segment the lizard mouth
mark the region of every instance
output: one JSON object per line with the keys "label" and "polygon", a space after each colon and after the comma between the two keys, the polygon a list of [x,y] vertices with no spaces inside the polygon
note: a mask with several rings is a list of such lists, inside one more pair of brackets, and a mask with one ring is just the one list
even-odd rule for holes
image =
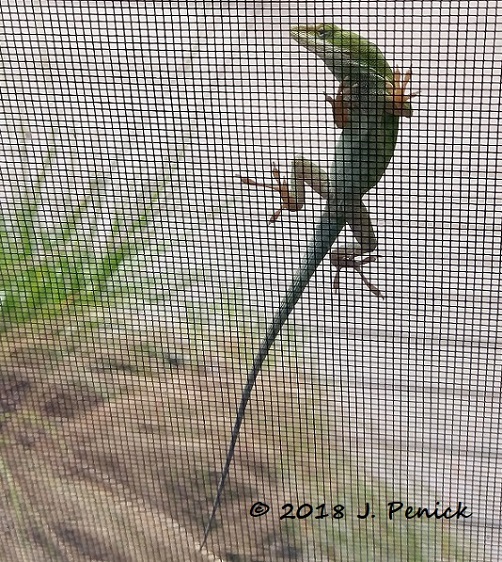
{"label": "lizard mouth", "polygon": [[[330,45],[326,40],[334,30],[341,29],[334,25],[316,24],[294,26],[290,28],[290,36],[301,46],[325,60],[333,57],[333,51]],[[340,45],[338,49],[339,59],[346,59],[350,63],[351,54],[349,48],[345,49]]]}
{"label": "lizard mouth", "polygon": [[301,46],[306,46],[309,33],[310,33],[318,29],[323,26],[317,25],[302,25],[300,26],[294,26],[290,28],[290,33],[291,37],[297,41]]}

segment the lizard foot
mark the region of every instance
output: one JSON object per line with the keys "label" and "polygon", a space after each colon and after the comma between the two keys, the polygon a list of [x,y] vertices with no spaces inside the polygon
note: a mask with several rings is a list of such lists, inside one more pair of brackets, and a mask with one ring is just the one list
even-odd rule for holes
{"label": "lizard foot", "polygon": [[282,203],[281,208],[272,215],[269,220],[269,224],[277,221],[283,210],[297,210],[297,205],[290,193],[287,181],[282,181],[279,169],[275,162],[273,165],[272,173],[275,183],[271,184],[259,182],[255,180],[240,176],[236,176],[240,180],[242,184],[268,188],[278,192],[281,196]]}
{"label": "lizard foot", "polygon": [[416,96],[420,92],[415,92],[408,94],[405,93],[412,76],[412,72],[410,68],[403,77],[399,68],[394,71],[392,82],[388,80],[386,85],[387,91],[387,112],[397,116],[411,117],[412,113],[412,109],[409,100]]}
{"label": "lizard foot", "polygon": [[367,257],[361,260],[356,260],[354,256],[341,255],[334,252],[330,255],[331,263],[336,269],[333,285],[333,288],[336,292],[339,288],[339,280],[341,269],[352,268],[359,273],[363,282],[370,290],[373,294],[379,298],[385,299],[384,294],[373,284],[368,279],[361,269],[363,265],[377,261],[380,256],[375,255]]}

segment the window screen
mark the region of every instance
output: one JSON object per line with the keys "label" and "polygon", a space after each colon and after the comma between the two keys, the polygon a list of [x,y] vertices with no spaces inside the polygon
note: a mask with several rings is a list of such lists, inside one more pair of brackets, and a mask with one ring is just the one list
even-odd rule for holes
{"label": "window screen", "polygon": [[3,0],[0,11],[2,25],[0,215],[0,559],[8,561],[320,561],[501,561],[501,372],[499,331],[500,199],[496,189],[500,143],[501,39],[497,26],[498,1],[377,1],[121,2]]}

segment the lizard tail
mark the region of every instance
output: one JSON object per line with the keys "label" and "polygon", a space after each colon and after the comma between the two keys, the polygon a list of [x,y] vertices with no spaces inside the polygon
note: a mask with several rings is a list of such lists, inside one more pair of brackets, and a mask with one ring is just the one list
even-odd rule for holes
{"label": "lizard tail", "polygon": [[232,431],[226,460],[221,473],[209,520],[205,528],[201,549],[205,545],[221,500],[222,494],[233,458],[238,437],[244,417],[245,411],[258,375],[265,360],[275,340],[302,294],[310,279],[345,225],[345,219],[338,217],[333,218],[332,214],[325,210],[314,231],[314,235],[310,241],[306,252],[296,273],[293,281],[282,301],[271,323],[256,355],[249,371],[238,409],[236,419]]}

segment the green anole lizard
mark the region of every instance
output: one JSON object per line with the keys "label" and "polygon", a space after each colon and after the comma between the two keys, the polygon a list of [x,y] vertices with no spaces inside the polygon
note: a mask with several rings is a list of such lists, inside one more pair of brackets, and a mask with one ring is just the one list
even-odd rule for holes
{"label": "green anole lizard", "polygon": [[[291,176],[292,187],[281,181],[278,170],[274,168],[274,175],[277,185],[268,186],[280,193],[282,201],[281,209],[271,217],[270,222],[274,222],[283,210],[298,211],[303,207],[305,186],[308,185],[326,200],[326,205],[298,270],[268,329],[247,376],[220,479],[201,547],[205,544],[221,499],[248,401],[260,370],[275,340],[314,273],[347,223],[357,242],[331,253],[331,262],[337,269],[335,284],[336,289],[341,268],[353,267],[360,273],[366,285],[378,296],[382,296],[379,290],[367,281],[360,269],[363,264],[375,260],[375,256],[358,261],[354,258],[375,250],[377,243],[368,212],[361,199],[367,191],[376,185],[384,173],[394,153],[401,116],[411,117],[412,109],[409,101],[415,94],[406,95],[405,91],[411,76],[410,70],[402,79],[398,69],[394,72],[377,46],[353,32],[345,31],[334,25],[318,24],[291,28],[291,37],[302,46],[322,59],[340,84],[336,98],[326,97],[332,106],[336,126],[342,129],[335,150],[335,157],[328,174],[318,166],[301,157],[294,158]],[[246,178],[240,178],[247,185],[265,185]]]}

